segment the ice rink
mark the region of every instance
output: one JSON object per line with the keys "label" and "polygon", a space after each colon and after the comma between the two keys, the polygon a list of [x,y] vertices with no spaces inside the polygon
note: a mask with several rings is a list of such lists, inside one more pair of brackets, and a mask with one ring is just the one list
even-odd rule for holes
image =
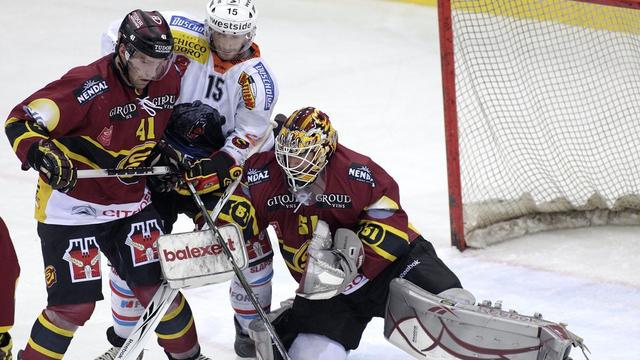
{"label": "ice rink", "polygon": [[[528,314],[540,312],[548,319],[569,324],[569,329],[584,338],[595,360],[640,360],[640,271],[640,229],[612,227],[553,232],[525,237],[486,249],[461,253],[449,246],[449,225],[437,17],[435,8],[377,0],[257,0],[260,13],[256,41],[280,84],[280,97],[275,111],[287,114],[302,106],[315,106],[328,113],[344,144],[368,155],[388,170],[400,184],[403,205],[415,226],[435,245],[440,255],[478,299],[502,300],[505,308]],[[0,69],[0,108],[4,117],[25,97],[75,66],[86,64],[99,57],[99,35],[113,19],[120,19],[131,9],[181,10],[204,17],[205,0],[140,0],[132,1],[25,0],[5,2],[0,17],[4,29],[0,34],[0,43],[5,52]],[[4,135],[0,149],[0,214],[10,229],[22,269],[16,299],[17,305],[16,324],[11,331],[16,349],[24,347],[32,325],[46,301],[42,261],[33,212],[36,171],[23,172]],[[228,283],[186,292],[194,313],[204,354],[215,359],[234,359],[232,311],[228,299]],[[81,360],[93,359],[109,347],[104,332],[112,321],[108,301],[101,301],[87,325],[78,330],[65,358]],[[408,355],[383,339],[381,319],[374,320],[367,329],[359,348],[351,353],[350,359],[410,359]],[[293,295],[296,286],[278,253],[274,265],[273,306]],[[165,356],[155,342],[150,343],[144,359],[161,359]],[[190,221],[183,219],[178,230],[190,230]],[[573,360],[584,359],[580,351],[574,348]],[[108,286],[103,293],[109,299]]]}

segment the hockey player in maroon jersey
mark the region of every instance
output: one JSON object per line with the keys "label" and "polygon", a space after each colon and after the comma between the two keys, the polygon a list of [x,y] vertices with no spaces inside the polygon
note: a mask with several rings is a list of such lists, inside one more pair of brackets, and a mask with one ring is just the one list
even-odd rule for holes
{"label": "hockey player in maroon jersey", "polygon": [[2,276],[0,280],[0,310],[0,360],[12,360],[12,339],[9,332],[14,323],[15,307],[15,293],[17,280],[20,272],[20,269],[14,248],[7,227],[1,217],[0,220],[0,272]]}
{"label": "hockey player in maroon jersey", "polygon": [[[300,285],[293,305],[276,319],[274,324],[292,359],[345,359],[349,350],[357,348],[364,329],[372,317],[383,317],[390,281],[400,276],[435,294],[451,288],[460,288],[461,284],[456,276],[437,256],[432,245],[410,226],[407,215],[400,204],[398,185],[388,173],[372,160],[338,143],[338,137],[326,114],[314,108],[305,108],[295,112],[288,118],[276,139],[275,152],[258,153],[246,161],[242,184],[229,201],[219,219],[240,225],[247,240],[256,236],[270,224],[275,228],[281,253],[290,273]],[[336,245],[338,234],[344,234],[345,229],[353,235],[340,245]],[[264,347],[257,343],[261,359],[279,355],[277,351],[267,354],[263,353]],[[331,235],[335,234],[334,249],[327,249],[326,243],[332,244]]]}
{"label": "hockey player in maroon jersey", "polygon": [[[205,16],[194,16],[178,11],[163,11],[162,15],[169,21],[176,44],[176,62],[184,72],[180,96],[172,116],[176,119],[165,133],[166,142],[191,162],[198,161],[198,170],[204,166],[207,173],[216,172],[218,176],[200,184],[193,182],[208,208],[213,208],[226,182],[243,163],[255,142],[269,127],[270,119],[278,99],[279,89],[276,78],[258,45],[254,42],[259,16],[256,1],[218,0],[207,0]],[[111,294],[114,325],[106,331],[111,346],[98,360],[111,360],[110,354],[116,354],[145,310],[136,302],[131,302],[132,295],[126,285],[114,272],[109,272],[110,286],[118,289]],[[230,283],[229,297],[235,313],[233,319],[236,330],[234,348],[238,357],[255,357],[253,343],[247,334],[248,324],[259,316],[239,281],[234,278]],[[186,214],[201,225],[205,222],[186,187],[162,193],[152,190],[152,200],[163,217],[168,233],[180,212]],[[263,236],[261,244],[263,250],[244,272],[263,308],[270,309],[271,299],[272,258],[273,250],[267,238]],[[103,52],[111,52],[117,40],[118,22],[113,22],[101,39]],[[269,150],[274,144],[271,136],[261,150]],[[219,136],[213,132],[214,128],[220,132]],[[249,250],[255,244],[247,244]]]}
{"label": "hockey player in maroon jersey", "polygon": [[[88,65],[74,68],[62,77],[34,93],[12,110],[5,125],[6,134],[24,169],[33,168],[39,172],[35,215],[41,240],[48,299],[47,306],[36,320],[26,347],[18,357],[24,359],[61,359],[66,352],[75,331],[89,319],[97,301],[104,299],[101,292],[100,251],[105,256],[143,304],[147,304],[160,284],[160,270],[157,253],[157,239],[163,232],[161,219],[151,204],[150,194],[144,177],[77,179],[77,169],[124,168],[141,166],[163,134],[180,91],[181,74],[173,62],[173,38],[166,20],[156,11],[135,10],[125,17],[120,27],[116,51]],[[158,340],[170,359],[208,359],[201,354],[192,314],[183,296],[179,295],[169,309],[169,315],[157,328]]]}

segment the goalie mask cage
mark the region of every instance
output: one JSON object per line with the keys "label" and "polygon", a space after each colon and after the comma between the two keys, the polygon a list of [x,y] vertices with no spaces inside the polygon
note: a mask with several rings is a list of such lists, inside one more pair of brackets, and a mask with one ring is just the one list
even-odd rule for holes
{"label": "goalie mask cage", "polygon": [[625,225],[640,225],[640,39],[640,0],[583,0],[439,0],[439,11],[452,243],[462,250],[466,247],[482,247],[511,238],[543,230],[608,224]]}

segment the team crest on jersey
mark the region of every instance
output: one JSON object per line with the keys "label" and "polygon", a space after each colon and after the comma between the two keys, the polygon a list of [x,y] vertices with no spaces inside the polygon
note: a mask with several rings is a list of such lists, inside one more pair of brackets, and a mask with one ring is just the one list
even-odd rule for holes
{"label": "team crest on jersey", "polygon": [[266,182],[270,180],[269,170],[267,169],[260,169],[250,168],[247,172],[247,184],[250,186],[255,185]]}
{"label": "team crest on jersey", "polygon": [[275,84],[271,76],[264,65],[260,62],[253,66],[257,71],[261,79],[264,86],[265,92],[265,102],[264,109],[265,111],[270,110],[274,102],[275,98]]}
{"label": "team crest on jersey", "polygon": [[47,288],[50,288],[57,283],[57,274],[55,269],[56,268],[51,265],[50,265],[45,268],[44,272],[45,276],[45,280]]}
{"label": "team crest on jersey", "polygon": [[373,187],[375,187],[375,180],[371,171],[369,167],[365,165],[354,163],[352,163],[348,170],[348,175],[351,179],[371,185]]}
{"label": "team crest on jersey", "polygon": [[288,266],[293,270],[297,272],[303,273],[307,262],[307,252],[310,242],[311,241],[306,241],[300,248],[296,250],[292,257],[291,266]]}
{"label": "team crest on jersey", "polygon": [[69,263],[70,276],[72,283],[96,280],[101,279],[100,260],[100,249],[95,237],[86,237],[88,238],[70,239],[69,242],[69,246],[62,258]]}
{"label": "team crest on jersey", "polygon": [[250,145],[249,141],[246,140],[236,136],[235,135],[232,139],[232,144],[236,147],[243,150],[248,148]]}
{"label": "team crest on jersey", "polygon": [[81,88],[74,90],[74,94],[78,102],[82,105],[109,90],[107,83],[100,75],[98,75],[84,82]]}
{"label": "team crest on jersey", "polygon": [[112,138],[113,132],[113,125],[109,126],[111,127],[104,127],[103,129],[97,138],[97,139],[103,146],[108,147],[110,144]]}
{"label": "team crest on jersey", "polygon": [[145,221],[131,224],[131,229],[124,244],[130,247],[131,251],[132,261],[134,267],[140,266],[158,261],[158,247],[157,240],[163,233],[160,227],[155,219]]}
{"label": "team crest on jersey", "polygon": [[256,85],[254,80],[251,76],[244,72],[242,72],[238,80],[238,83],[241,87],[241,91],[244,103],[246,108],[250,110],[254,109],[256,105],[256,96],[257,90]]}
{"label": "team crest on jersey", "polygon": [[[118,169],[131,168],[140,167],[145,160],[150,155],[151,151],[155,145],[155,142],[148,142],[137,146],[132,149],[127,156],[120,160],[117,166]],[[138,183],[139,179],[139,176],[119,176],[118,178],[121,183],[128,185]]]}

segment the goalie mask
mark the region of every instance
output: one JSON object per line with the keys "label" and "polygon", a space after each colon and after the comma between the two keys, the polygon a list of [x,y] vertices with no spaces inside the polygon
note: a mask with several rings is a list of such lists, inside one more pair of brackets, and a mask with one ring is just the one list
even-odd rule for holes
{"label": "goalie mask", "polygon": [[255,35],[256,27],[257,12],[254,5],[254,0],[210,0],[207,6],[207,13],[205,30],[205,34],[209,40],[210,47],[222,60],[233,60],[239,58],[248,50],[252,43]]}
{"label": "goalie mask", "polygon": [[338,140],[337,133],[332,126],[328,116],[319,110],[311,107],[307,107],[294,112],[285,122],[275,141],[275,148],[276,160],[285,173],[290,189],[294,192],[306,186],[314,181],[327,164],[330,158],[336,149]]}

